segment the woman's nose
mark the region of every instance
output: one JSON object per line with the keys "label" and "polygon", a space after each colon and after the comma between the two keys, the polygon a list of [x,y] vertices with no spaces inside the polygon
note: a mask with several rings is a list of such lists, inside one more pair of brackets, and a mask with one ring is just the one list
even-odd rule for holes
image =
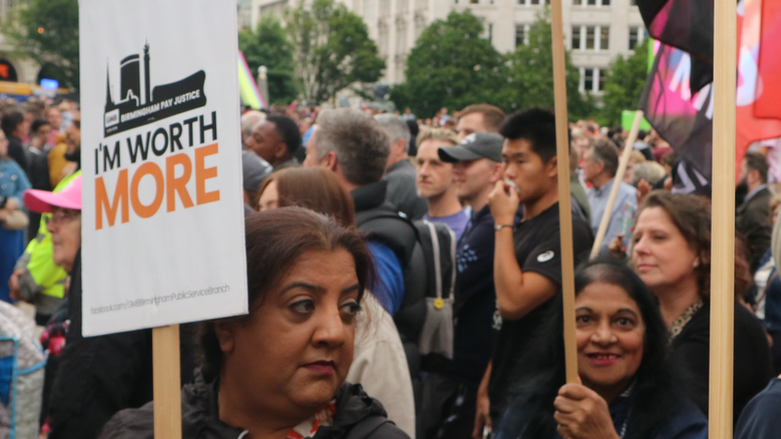
{"label": "woman's nose", "polygon": [[314,334],[313,342],[317,345],[321,345],[331,347],[341,346],[346,340],[347,329],[342,319],[340,311],[337,307],[333,307],[333,309],[329,309],[321,311],[321,315],[318,321],[318,326]]}
{"label": "woman's nose", "polygon": [[601,322],[597,327],[595,331],[592,335],[592,340],[593,342],[602,346],[611,344],[615,342],[616,340],[615,334],[613,332],[610,327],[609,322]]}

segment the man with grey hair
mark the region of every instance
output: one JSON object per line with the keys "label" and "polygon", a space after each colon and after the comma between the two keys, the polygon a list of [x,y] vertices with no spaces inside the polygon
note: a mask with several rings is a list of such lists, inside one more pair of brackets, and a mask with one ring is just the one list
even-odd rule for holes
{"label": "man with grey hair", "polygon": [[609,243],[620,234],[626,247],[628,243],[628,232],[631,226],[631,222],[637,209],[636,189],[620,180],[618,194],[611,212],[605,212],[611,189],[614,183],[619,161],[618,148],[612,141],[603,139],[597,141],[585,150],[582,163],[584,179],[592,185],[587,191],[591,215],[591,225],[595,238],[603,215],[610,215],[610,221],[604,238],[601,244],[601,252],[607,252]]}
{"label": "man with grey hair", "polygon": [[394,114],[382,114],[374,117],[386,131],[389,138],[390,152],[386,168],[385,180],[388,184],[387,199],[409,218],[415,220],[420,219],[427,213],[427,203],[416,195],[416,171],[409,159],[408,154],[411,134],[408,125]]}
{"label": "man with grey hair", "polygon": [[[349,190],[355,205],[357,227],[368,235],[367,246],[374,259],[378,277],[372,292],[384,309],[393,316],[404,348],[411,378],[415,381],[420,367],[417,343],[421,326],[426,314],[419,315],[420,303],[425,314],[425,291],[419,287],[426,285],[425,265],[413,225],[399,214],[396,208],[386,200],[387,182],[382,179],[390,151],[390,145],[387,133],[371,115],[352,109],[327,110],[318,116],[316,132],[307,144],[304,166],[321,166],[334,171],[345,190]],[[391,419],[410,436],[414,438],[414,399],[410,390],[399,387],[385,395],[374,395],[386,405]],[[370,378],[380,380],[388,377],[386,372],[379,378]]]}
{"label": "man with grey hair", "polygon": [[240,119],[242,145],[242,149],[248,149],[246,145],[246,139],[250,137],[254,128],[267,120],[265,113],[255,110],[250,110],[243,114]]}

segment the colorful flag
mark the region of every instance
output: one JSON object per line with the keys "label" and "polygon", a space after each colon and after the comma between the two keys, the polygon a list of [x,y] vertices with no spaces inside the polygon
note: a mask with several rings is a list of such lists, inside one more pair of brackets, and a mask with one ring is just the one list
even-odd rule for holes
{"label": "colorful flag", "polygon": [[[781,53],[779,53],[778,44],[764,44],[759,46],[758,67],[758,73],[761,80],[761,86],[757,87],[757,95],[754,114],[758,117],[781,119],[781,106],[777,100],[781,93]],[[767,0],[762,2],[761,9],[761,41],[781,42],[781,3],[777,0]]]}
{"label": "colorful flag", "polygon": [[266,108],[266,104],[263,100],[256,83],[241,51],[239,51],[239,81],[241,101],[247,106],[253,109],[258,110]]}
{"label": "colorful flag", "polygon": [[[773,44],[762,44],[773,40],[772,33],[764,26],[775,24],[781,30],[781,7],[777,0],[741,0],[738,5],[738,73],[736,123],[736,164],[738,171],[746,150],[752,142],[765,139],[781,137],[781,114],[777,99],[781,92],[781,66],[778,59],[768,59],[772,53],[778,58],[777,46]],[[765,73],[758,67],[763,53],[765,54]],[[766,15],[768,11],[775,12],[773,16]],[[772,105],[768,105],[767,101],[771,99]],[[774,63],[777,67],[772,71]],[[781,37],[780,32],[776,37]],[[761,52],[764,46],[765,52]]]}
{"label": "colorful flag", "polygon": [[712,87],[709,83],[698,92],[693,94],[690,87],[690,78],[692,70],[691,58],[689,53],[655,41],[656,56],[638,107],[645,112],[645,117],[663,139],[668,142],[681,158],[709,180],[711,175],[712,151],[712,120],[713,114]]}
{"label": "colorful flag", "polygon": [[691,57],[690,78],[690,88],[694,91],[698,91],[707,84],[712,82],[714,4],[714,0],[637,0],[637,5],[644,21],[649,35],[665,44],[682,50],[689,53]]}

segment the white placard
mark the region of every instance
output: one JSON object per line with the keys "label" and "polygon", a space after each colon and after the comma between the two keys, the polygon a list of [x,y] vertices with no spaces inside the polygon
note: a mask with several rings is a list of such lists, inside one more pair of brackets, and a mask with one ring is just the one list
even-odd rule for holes
{"label": "white placard", "polygon": [[91,336],[242,314],[248,312],[241,172],[236,2],[223,0],[79,0],[83,198],[82,225],[83,335]]}

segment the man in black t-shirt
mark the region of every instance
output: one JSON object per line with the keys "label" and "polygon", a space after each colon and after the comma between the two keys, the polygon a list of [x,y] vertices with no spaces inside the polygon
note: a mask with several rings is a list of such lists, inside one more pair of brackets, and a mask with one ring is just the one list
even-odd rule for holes
{"label": "man in black t-shirt", "polygon": [[[489,204],[495,223],[494,281],[497,299],[497,311],[492,361],[481,385],[481,395],[484,399],[486,388],[491,407],[486,411],[486,400],[479,401],[475,432],[484,425],[490,426],[490,419],[497,423],[514,397],[513,390],[529,378],[531,359],[527,359],[534,334],[540,327],[554,296],[561,292],[561,274],[559,213],[555,129],[555,119],[552,111],[531,109],[512,114],[504,123],[499,132],[505,137],[502,153],[503,181],[498,181],[489,197]],[[593,241],[591,227],[584,221],[573,214],[573,245],[577,263],[579,256],[586,255]],[[520,203],[523,207],[523,220],[513,227],[514,217]],[[566,208],[571,208],[571,200],[567,200]]]}

